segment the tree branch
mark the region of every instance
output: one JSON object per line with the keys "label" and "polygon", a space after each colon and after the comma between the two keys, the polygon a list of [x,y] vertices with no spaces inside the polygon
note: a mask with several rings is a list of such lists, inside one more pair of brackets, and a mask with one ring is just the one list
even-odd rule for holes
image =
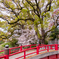
{"label": "tree branch", "polygon": [[6,18],[2,17],[0,17],[1,18],[9,23],[9,22]]}
{"label": "tree branch", "polygon": [[[49,11],[50,11],[52,2],[52,0],[50,0],[50,2],[46,5],[44,13],[45,11],[45,13]],[[48,5],[49,7],[47,11],[47,9]]]}
{"label": "tree branch", "polygon": [[29,20],[34,21],[34,19],[33,18],[23,19],[18,19],[17,21],[13,22],[9,22],[6,18],[2,17],[0,17],[1,18],[8,22],[8,24],[14,24],[18,22],[20,20],[24,20],[25,21]]}
{"label": "tree branch", "polygon": [[[35,0],[37,8],[37,12],[39,13],[40,12],[41,15],[41,9],[38,4],[40,4],[36,1],[38,0]],[[38,10],[39,10],[40,11],[38,11]]]}
{"label": "tree branch", "polygon": [[10,8],[12,13],[14,13],[17,18],[17,16],[18,14],[11,8],[10,7],[10,6],[5,3],[5,0],[3,2],[4,6],[6,6],[6,8]]}
{"label": "tree branch", "polygon": [[30,18],[26,19],[19,19],[16,21],[8,24],[13,24],[18,22],[20,20],[24,20],[25,21],[29,20],[34,21],[34,19],[33,18]]}
{"label": "tree branch", "polygon": [[26,0],[29,5],[33,8],[35,14],[39,17],[41,16],[35,12],[37,12],[35,8],[34,7],[34,6],[30,1]]}
{"label": "tree branch", "polygon": [[[25,7],[21,7],[20,3],[19,5],[20,1],[19,0],[16,2],[13,0],[13,1],[16,5],[18,8],[16,9],[21,10]],[[19,8],[19,6],[20,6],[20,7]]]}

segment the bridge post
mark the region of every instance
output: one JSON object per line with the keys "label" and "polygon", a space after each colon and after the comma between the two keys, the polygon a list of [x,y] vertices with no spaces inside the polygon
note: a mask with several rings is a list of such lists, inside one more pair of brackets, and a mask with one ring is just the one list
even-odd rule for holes
{"label": "bridge post", "polygon": [[50,46],[51,48],[52,50],[52,46]]}
{"label": "bridge post", "polygon": [[55,45],[55,50],[58,50],[58,44]]}
{"label": "bridge post", "polygon": [[20,51],[22,51],[22,44],[20,47]]}
{"label": "bridge post", "polygon": [[26,59],[26,51],[24,51],[24,59]]}
{"label": "bridge post", "polygon": [[49,46],[47,46],[47,52],[49,52]]}
{"label": "bridge post", "polygon": [[6,58],[4,59],[9,59],[9,45],[6,45],[4,51],[5,56],[6,54]]}
{"label": "bridge post", "polygon": [[39,44],[37,47],[37,54],[39,54]]}
{"label": "bridge post", "polygon": [[31,49],[31,44],[30,47]]}

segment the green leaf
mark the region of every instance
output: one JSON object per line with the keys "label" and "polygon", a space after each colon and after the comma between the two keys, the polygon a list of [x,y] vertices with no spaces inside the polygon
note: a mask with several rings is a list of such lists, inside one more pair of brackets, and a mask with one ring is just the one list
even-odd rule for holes
{"label": "green leaf", "polygon": [[42,12],[41,15],[42,17],[44,14],[44,12]]}
{"label": "green leaf", "polygon": [[17,21],[18,19],[16,16],[15,20]]}
{"label": "green leaf", "polygon": [[59,1],[57,1],[58,6],[59,5]]}
{"label": "green leaf", "polygon": [[23,13],[27,12],[27,9],[22,9],[22,12],[25,12]]}

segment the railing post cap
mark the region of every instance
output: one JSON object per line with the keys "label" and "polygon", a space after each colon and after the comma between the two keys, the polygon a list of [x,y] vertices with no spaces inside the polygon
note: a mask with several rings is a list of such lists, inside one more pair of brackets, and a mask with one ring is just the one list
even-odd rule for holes
{"label": "railing post cap", "polygon": [[9,48],[9,45],[5,45],[5,48]]}

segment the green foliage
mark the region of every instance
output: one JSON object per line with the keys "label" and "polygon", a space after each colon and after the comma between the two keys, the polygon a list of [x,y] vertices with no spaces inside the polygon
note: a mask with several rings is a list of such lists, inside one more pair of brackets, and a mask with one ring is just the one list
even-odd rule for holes
{"label": "green foliage", "polygon": [[16,16],[15,21],[17,21],[18,20],[19,16],[18,17],[18,18]]}
{"label": "green foliage", "polygon": [[39,19],[37,15],[34,15],[34,17],[36,20]]}
{"label": "green foliage", "polygon": [[53,8],[52,6],[50,11],[53,12]]}
{"label": "green foliage", "polygon": [[50,37],[51,39],[49,40],[55,40],[57,38],[58,39],[57,35],[59,35],[59,31],[58,28],[56,28],[51,32]]}
{"label": "green foliage", "polygon": [[58,6],[59,5],[59,1],[57,1]]}
{"label": "green foliage", "polygon": [[30,25],[29,27],[30,31],[32,28]]}
{"label": "green foliage", "polygon": [[10,42],[10,43],[12,46],[13,47],[18,46],[17,41],[18,43],[18,40],[13,38]]}
{"label": "green foliage", "polygon": [[0,44],[3,44],[4,42],[5,41],[0,41]]}
{"label": "green foliage", "polygon": [[47,12],[43,15],[45,16],[49,18],[50,18],[50,14],[51,13]]}
{"label": "green foliage", "polygon": [[12,47],[18,46],[18,44],[15,44],[19,41],[15,39],[12,39],[12,41],[5,43],[2,41],[0,42],[1,46],[0,44],[0,50],[4,50],[2,49],[6,46],[4,45],[9,45],[10,49]]}
{"label": "green foliage", "polygon": [[11,7],[14,11],[14,8],[15,10],[14,5],[10,5],[10,9]]}
{"label": "green foliage", "polygon": [[[5,35],[2,31],[0,35],[3,35],[3,37],[6,36],[8,37],[13,35],[15,29],[19,30],[21,26],[22,28],[22,25],[34,25],[35,30],[37,33],[37,37],[38,35],[39,39],[43,39],[41,38],[43,35],[41,30],[41,33],[40,33],[39,28],[40,26],[40,29],[44,30],[43,33],[44,31],[44,34],[45,34],[45,30],[46,27],[48,30],[48,25],[47,27],[48,23],[47,20],[48,22],[48,18],[50,18],[50,12],[49,7],[50,9],[49,5],[52,6],[51,9],[52,12],[55,8],[58,8],[56,7],[57,5],[58,3],[59,5],[59,1],[58,0],[56,4],[56,2],[55,0],[51,3],[54,3],[55,5],[53,6],[49,4],[51,0],[40,0],[36,1],[38,2],[38,7],[35,1],[34,3],[35,0],[31,1],[33,0],[26,0],[28,1],[24,0],[19,1],[21,0],[12,0],[10,1],[6,0],[2,0],[3,5],[7,8],[1,8],[2,11],[7,11],[7,13],[11,14],[8,16],[9,15],[4,15],[3,13],[3,16],[1,12],[0,15],[0,17],[3,17],[6,22],[5,23],[3,22],[1,23],[0,21],[0,27],[2,27],[2,28],[7,30],[7,32]],[[13,39],[12,40],[11,44],[12,44],[14,47],[17,41]],[[35,19],[33,21],[29,19]],[[51,28],[56,28],[54,26]],[[11,33],[11,35],[7,35],[10,33]],[[47,5],[44,4],[47,2]],[[31,29],[31,27],[28,28]],[[46,35],[44,35],[45,37]],[[14,44],[13,42],[14,40]],[[17,26],[19,27],[16,27]]]}
{"label": "green foliage", "polygon": [[25,21],[24,20],[20,20],[19,22],[21,25],[25,25]]}
{"label": "green foliage", "polygon": [[5,47],[5,45],[9,45],[9,47],[14,47],[19,45],[17,44],[18,40],[14,39],[11,40],[13,41],[8,42],[3,44],[2,47]]}
{"label": "green foliage", "polygon": [[30,20],[28,20],[27,23],[28,25],[32,25],[34,23]]}
{"label": "green foliage", "polygon": [[5,43],[1,46],[4,47],[6,46],[4,45],[9,45],[9,47],[11,47],[13,46],[9,43],[11,42],[6,42],[8,43]]}
{"label": "green foliage", "polygon": [[24,4],[25,7],[30,7],[28,3],[26,1]]}
{"label": "green foliage", "polygon": [[48,44],[48,42],[49,41],[45,40],[45,44]]}
{"label": "green foliage", "polygon": [[44,13],[44,12],[42,12],[41,14],[43,17]]}
{"label": "green foliage", "polygon": [[38,20],[35,20],[34,23],[34,25],[38,25]]}
{"label": "green foliage", "polygon": [[25,9],[22,9],[23,14],[25,11],[25,13],[29,10]]}

